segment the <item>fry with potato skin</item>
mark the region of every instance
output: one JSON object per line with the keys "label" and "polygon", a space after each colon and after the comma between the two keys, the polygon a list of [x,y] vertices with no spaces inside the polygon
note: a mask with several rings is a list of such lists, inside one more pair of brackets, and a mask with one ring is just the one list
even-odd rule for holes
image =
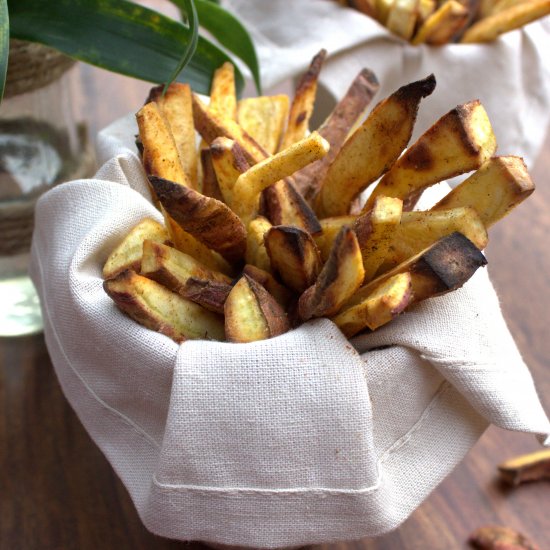
{"label": "fry with potato skin", "polygon": [[143,245],[143,252],[140,273],[145,276],[154,280],[183,297],[199,304],[209,310],[218,313],[223,313],[223,305],[228,294],[231,289],[231,279],[225,275],[219,272],[212,271],[192,257],[173,248],[146,239]]}
{"label": "fry with potato skin", "polygon": [[148,239],[152,240],[156,242],[165,243],[169,241],[170,237],[164,226],[151,218],[145,218],[130,230],[118,246],[112,251],[104,265],[102,274],[104,279],[113,278],[119,273],[128,269],[138,271],[140,267],[143,249],[143,242]]}
{"label": "fry with potato skin", "polygon": [[321,233],[313,236],[316,243],[320,251],[322,260],[324,263],[328,259],[335,239],[340,231],[344,227],[352,227],[357,217],[358,216],[352,215],[345,216],[331,217],[320,220],[321,229]]}
{"label": "fry with potato skin", "polygon": [[442,117],[417,140],[395,163],[379,182],[366,203],[366,208],[370,208],[377,196],[382,195],[400,198],[404,201],[404,210],[411,210],[424,190],[428,187],[445,179],[479,168],[483,162],[492,156],[496,149],[496,140],[486,111],[477,99],[468,103],[458,106]]}
{"label": "fry with potato skin", "polygon": [[254,265],[246,264],[243,270],[243,273],[263,286],[277,301],[285,310],[289,305],[293,298],[293,293],[274,278],[272,274]]}
{"label": "fry with potato skin", "polygon": [[223,322],[219,316],[213,313],[167,289],[155,281],[139,275],[131,270],[126,270],[114,278],[104,281],[103,286],[105,291],[122,311],[141,325],[165,335],[179,343],[189,339],[205,339],[224,340]]}
{"label": "fry with potato skin", "polygon": [[265,244],[273,270],[278,273],[280,277],[287,286],[296,292],[301,293],[314,283],[321,269],[321,261],[319,252],[311,236],[303,230],[290,226],[274,226],[265,234]]}
{"label": "fry with potato skin", "polygon": [[356,292],[363,282],[364,276],[363,261],[358,241],[354,231],[347,227],[343,227],[336,238],[332,250],[315,283],[300,296],[298,304],[298,314],[301,320],[305,321],[313,317],[330,316],[336,314],[343,304]]}
{"label": "fry with potato skin", "polygon": [[498,468],[501,478],[509,484],[515,486],[525,482],[544,480],[550,480],[550,448],[522,455],[508,460],[498,466]]}
{"label": "fry with potato skin", "polygon": [[329,142],[330,146],[329,151],[325,157],[308,165],[294,174],[293,179],[297,189],[308,202],[314,198],[323,180],[330,165],[342,147],[348,135],[354,126],[359,120],[379,88],[379,84],[373,72],[367,69],[363,69],[354,80],[344,97],[337,104],[327,119],[318,130],[319,134]]}
{"label": "fry with potato skin", "polygon": [[456,0],[449,0],[440,6],[423,24],[417,32],[411,42],[414,46],[425,42],[432,45],[440,45],[450,42],[455,35],[461,32],[469,20],[469,13],[466,7]]}
{"label": "fry with potato skin", "polygon": [[[425,79],[401,87],[393,94],[379,103],[360,127],[345,143],[328,169],[315,202],[316,213],[321,218],[348,214],[351,206],[357,196],[392,166],[410,140],[421,99],[431,94],[435,87],[435,78],[431,75]],[[393,195],[385,193],[388,197]]]}
{"label": "fry with potato skin", "polygon": [[435,205],[431,211],[454,208],[461,206],[475,208],[485,226],[489,228],[529,196],[536,189],[522,158],[511,156],[505,157],[494,157],[488,160],[473,174],[456,187]]}
{"label": "fry with potato skin", "polygon": [[313,58],[307,71],[301,78],[297,86],[291,106],[286,130],[282,139],[279,151],[283,151],[290,146],[306,137],[309,127],[309,123],[313,110],[316,95],[318,79],[324,60],[327,54],[327,50],[321,49]]}
{"label": "fry with potato skin", "polygon": [[222,66],[215,70],[211,84],[210,95],[209,111],[224,118],[232,120],[237,120],[237,104],[235,80],[234,67],[231,62],[225,62]]}
{"label": "fry with potato skin", "polygon": [[200,151],[200,155],[202,171],[202,186],[201,193],[206,196],[214,198],[220,201],[224,201],[224,200],[218,181],[214,166],[212,160],[212,156],[210,148],[205,148]]}
{"label": "fry with potato skin", "polygon": [[205,196],[191,189],[180,186],[168,180],[151,176],[149,179],[161,203],[168,213],[182,228],[208,247],[216,251],[229,261],[238,261],[244,257],[246,246],[246,229],[240,220],[227,205],[210,197]]}
{"label": "fry with potato skin", "polygon": [[246,262],[268,272],[271,272],[271,262],[265,246],[264,239],[267,232],[271,229],[272,225],[267,219],[262,216],[258,216],[249,223],[247,230],[247,244],[245,258]]}
{"label": "fry with potato skin", "polygon": [[225,304],[225,329],[227,340],[231,342],[242,343],[257,341],[277,336],[289,330],[290,326],[285,312],[272,295],[261,285],[245,274],[239,280],[234,286],[229,294]]}
{"label": "fry with potato skin", "polygon": [[412,298],[412,285],[410,272],[396,274],[373,288],[369,295],[358,303],[342,310],[332,319],[348,339],[365,329],[374,330],[394,319],[397,315],[404,311],[411,302]]}

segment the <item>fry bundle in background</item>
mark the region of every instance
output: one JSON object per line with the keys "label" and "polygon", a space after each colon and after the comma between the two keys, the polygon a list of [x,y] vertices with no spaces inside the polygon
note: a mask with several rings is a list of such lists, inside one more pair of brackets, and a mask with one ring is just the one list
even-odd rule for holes
{"label": "fry bundle in background", "polygon": [[[236,99],[232,65],[226,64],[216,72],[208,106],[184,84],[172,84],[164,96],[154,89],[137,115],[140,148],[153,199],[164,217],[164,225],[149,219],[141,220],[112,253],[104,266],[104,289],[122,311],[141,324],[181,342],[192,338],[248,342],[275,337],[315,317],[329,317],[349,337],[365,330],[376,330],[419,302],[461,287],[486,261],[481,251],[488,243],[487,230],[535,190],[521,157],[495,157],[497,143],[486,111],[477,100],[453,108],[409,146],[421,100],[435,91],[434,75],[403,86],[374,106],[364,121],[364,113],[379,87],[375,75],[363,68],[325,122],[314,132],[310,127],[319,74],[327,52],[320,51],[297,86],[293,101],[283,96]],[[467,178],[429,211],[411,211],[425,189],[448,178],[472,172]],[[372,192],[362,208],[357,201],[365,190]],[[197,150],[196,131],[203,138]]]}

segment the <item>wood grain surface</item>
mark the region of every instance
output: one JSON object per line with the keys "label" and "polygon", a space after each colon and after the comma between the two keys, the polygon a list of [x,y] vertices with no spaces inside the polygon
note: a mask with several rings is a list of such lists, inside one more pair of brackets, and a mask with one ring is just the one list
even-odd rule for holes
{"label": "wood grain surface", "polygon": [[[0,340],[0,550],[130,550],[200,549],[202,545],[165,540],[148,533],[139,520],[128,494],[102,454],[90,439],[64,397],[53,371],[42,336]],[[499,484],[495,466],[506,458],[539,448],[534,437],[490,428],[463,462],[397,530],[380,538],[347,543],[318,546],[314,550],[442,550],[468,548],[466,541],[470,531],[487,523],[503,524],[520,530],[544,548],[550,548],[550,483],[532,483],[510,490]],[[547,236],[550,232],[550,134],[540,158],[531,172],[538,189],[527,202],[491,231],[491,241],[487,252],[491,275],[500,297],[505,316],[519,347],[531,369],[546,409],[550,411],[550,295],[549,291],[550,253]],[[123,114],[138,109],[150,85],[81,66],[74,69],[73,82],[76,111],[88,120],[90,135]]]}

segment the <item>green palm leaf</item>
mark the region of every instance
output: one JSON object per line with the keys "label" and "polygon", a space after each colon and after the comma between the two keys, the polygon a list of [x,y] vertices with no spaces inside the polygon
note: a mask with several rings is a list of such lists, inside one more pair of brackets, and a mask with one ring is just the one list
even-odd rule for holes
{"label": "green palm leaf", "polygon": [[[154,11],[124,0],[9,0],[11,36],[48,45],[72,57],[111,71],[156,83],[167,82],[177,69],[183,54],[192,40],[192,30],[186,26]],[[225,53],[204,38],[199,36],[195,54],[177,79],[191,84],[197,92],[208,94],[212,75],[215,69],[229,59]],[[236,81],[238,89],[243,89],[243,75],[236,69]]]}

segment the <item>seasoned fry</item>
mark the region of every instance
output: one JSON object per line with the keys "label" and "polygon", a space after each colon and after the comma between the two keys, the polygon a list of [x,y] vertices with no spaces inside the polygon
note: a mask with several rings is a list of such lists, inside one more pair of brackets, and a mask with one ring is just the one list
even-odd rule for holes
{"label": "seasoned fry", "polygon": [[233,64],[229,62],[225,62],[222,66],[215,71],[212,82],[210,92],[210,96],[209,111],[223,118],[233,120],[237,120],[237,105],[235,81],[234,68]]}
{"label": "seasoned fry", "polygon": [[367,201],[367,208],[371,208],[376,197],[382,195],[400,198],[404,201],[404,210],[411,210],[424,190],[428,187],[443,180],[478,168],[487,159],[492,156],[496,149],[496,140],[487,113],[479,101],[475,100],[455,108],[441,118],[416,141],[395,163],[380,181]]}
{"label": "seasoned fry", "polygon": [[376,0],[376,17],[381,24],[386,25],[389,16],[390,10],[395,0]]}
{"label": "seasoned fry", "polygon": [[204,148],[200,152],[202,171],[202,189],[201,191],[203,195],[214,198],[220,201],[224,201],[219,185],[215,169],[212,160],[212,154],[210,148]]}
{"label": "seasoned fry", "polygon": [[369,295],[357,304],[347,308],[342,311],[332,319],[344,334],[349,338],[367,328],[373,330],[391,321],[411,303],[412,297],[412,285],[410,272],[398,273],[383,281],[371,291]]}
{"label": "seasoned fry", "polygon": [[[421,99],[431,94],[435,87],[435,77],[431,75],[426,78],[401,87],[392,95],[378,104],[363,124],[346,142],[328,169],[316,200],[316,211],[319,217],[339,216],[347,214],[355,198],[366,188],[390,168],[406,146],[410,139]],[[391,197],[391,193],[381,193]]]}
{"label": "seasoned fry", "polygon": [[244,343],[261,340],[277,336],[289,330],[290,326],[284,310],[265,288],[247,275],[243,275],[230,292],[225,304],[225,330],[228,341]]}
{"label": "seasoned fry", "polygon": [[437,8],[437,4],[436,0],[419,0],[418,7],[418,24],[423,25],[428,18],[435,12]]}
{"label": "seasoned fry", "polygon": [[290,175],[307,164],[324,156],[328,152],[329,144],[317,132],[313,132],[311,135],[296,143],[284,150],[264,160],[253,166],[239,177],[233,188],[233,201],[235,210],[246,225],[257,214],[259,194],[268,186]]}
{"label": "seasoned fry", "polygon": [[139,132],[139,137],[144,150],[143,157],[146,171],[148,175],[158,176],[188,187],[192,185],[183,168],[177,146],[168,123],[155,102],[150,102],[142,107],[136,116]]}
{"label": "seasoned fry", "polygon": [[391,245],[395,238],[396,231],[399,226],[403,205],[400,199],[380,196],[375,200],[372,210],[358,217],[353,225],[353,229],[357,235],[358,241],[362,256],[365,283],[372,280],[387,255]]}
{"label": "seasoned fry", "polygon": [[473,174],[454,189],[433,207],[432,210],[439,210],[467,206],[474,208],[478,213],[485,227],[489,228],[529,196],[535,188],[524,162],[520,157],[508,156],[506,157],[495,157],[488,160]]}
{"label": "seasoned fry", "polygon": [[309,128],[309,121],[313,112],[314,103],[317,89],[317,84],[320,71],[327,53],[323,48],[313,59],[307,72],[303,75],[298,84],[296,89],[294,98],[291,105],[287,127],[280,146],[279,150],[283,151],[295,143],[303,139],[306,135]]}
{"label": "seasoned fry", "polygon": [[313,317],[330,316],[336,314],[344,303],[357,291],[363,282],[364,276],[363,261],[358,241],[354,232],[349,227],[343,227],[336,238],[331,252],[314,285],[308,288],[300,297],[298,304],[298,314],[301,320],[305,321]]}
{"label": "seasoned fry", "polygon": [[[191,89],[189,85],[175,82],[170,84],[163,95],[164,85],[160,85],[151,89],[147,102],[156,101],[168,123],[175,142],[183,169],[193,188],[197,190],[197,174],[198,156],[195,141],[195,133],[192,104]],[[163,177],[161,174],[153,174]]]}
{"label": "seasoned fry", "polygon": [[292,176],[297,189],[308,202],[312,200],[325,176],[329,166],[333,161],[343,145],[353,126],[357,123],[379,88],[379,84],[373,72],[367,69],[363,69],[354,80],[344,97],[338,103],[328,118],[318,130],[319,134],[328,141],[330,147],[329,151],[325,157],[304,167]]}
{"label": "seasoned fry", "polygon": [[423,43],[428,43],[434,45],[440,45],[451,41],[454,36],[460,33],[469,20],[469,13],[467,8],[457,1],[453,0],[449,0],[441,5],[423,24],[415,35],[411,43],[415,45]]}
{"label": "seasoned fry", "polygon": [[486,228],[476,210],[468,207],[458,207],[447,210],[412,212],[403,212],[401,218],[401,222],[396,229],[391,245],[382,265],[377,273],[381,274],[391,269],[427,248],[443,237],[455,232],[461,233],[471,241],[479,250],[483,250],[489,241]]}
{"label": "seasoned fry", "polygon": [[267,232],[271,229],[272,225],[267,219],[261,216],[258,216],[249,223],[247,231],[247,245],[245,258],[246,262],[268,272],[271,272],[271,263],[265,246],[264,239]]}
{"label": "seasoned fry", "polygon": [[161,243],[167,243],[170,239],[169,234],[161,224],[150,218],[146,218],[134,226],[118,246],[112,251],[104,265],[102,274],[104,279],[113,278],[119,273],[127,269],[131,269],[135,271],[139,270],[142,256],[143,242],[148,239]]}
{"label": "seasoned fry", "polygon": [[276,153],[284,131],[289,109],[289,100],[287,95],[268,96],[247,98],[239,101],[237,115],[237,121],[248,134],[270,154]]}
{"label": "seasoned fry", "polygon": [[394,0],[390,8],[386,24],[387,28],[392,32],[405,39],[406,40],[410,40],[414,32],[418,17],[418,0]]}
{"label": "seasoned fry", "polygon": [[219,313],[223,313],[223,306],[226,298],[231,288],[231,279],[222,273],[210,270],[192,257],[173,248],[147,239],[143,245],[143,253],[140,274],[154,280],[185,298],[201,305],[207,309]]}
{"label": "seasoned fry", "polygon": [[280,283],[268,272],[254,265],[246,264],[242,272],[263,286],[277,301],[285,310],[289,305],[293,297],[293,295],[285,286]]}
{"label": "seasoned fry", "polygon": [[321,232],[321,227],[318,219],[301,194],[298,193],[292,184],[286,179],[278,182],[268,187],[261,192],[259,210],[260,214],[268,218],[273,225],[292,225],[305,230],[314,236]]}
{"label": "seasoned fry", "polygon": [[477,529],[469,536],[468,541],[474,549],[483,550],[539,550],[539,547],[536,545],[524,535],[508,527],[493,525],[488,525]]}
{"label": "seasoned fry", "polygon": [[499,471],[502,479],[511,485],[516,486],[524,482],[544,480],[550,480],[550,448],[522,455],[506,461],[498,466]]}
{"label": "seasoned fry", "polygon": [[285,284],[296,292],[301,293],[314,283],[321,269],[320,254],[312,238],[307,232],[291,226],[274,226],[265,234],[265,244],[273,270],[277,272]]}
{"label": "seasoned fry", "polygon": [[167,336],[178,342],[182,342],[188,339],[205,339],[224,340],[223,322],[219,316],[167,289],[155,281],[139,275],[131,270],[126,270],[114,278],[104,281],[103,286],[106,292],[120,309],[130,317],[144,326]]}
{"label": "seasoned fry", "polygon": [[161,203],[168,213],[182,228],[208,247],[216,251],[229,261],[237,261],[244,257],[246,246],[246,229],[238,217],[225,204],[210,197],[205,196],[191,189],[180,186],[168,180],[151,176],[149,179]]}
{"label": "seasoned fry", "polygon": [[474,24],[466,31],[461,40],[462,43],[488,42],[496,39],[499,35],[525,25],[537,19],[550,14],[550,0],[532,0],[519,4],[498,12],[483,19]]}
{"label": "seasoned fry", "polygon": [[325,218],[320,221],[321,228],[322,230],[320,234],[314,235],[314,239],[320,251],[322,260],[324,263],[328,258],[335,239],[338,234],[343,227],[351,227],[355,222],[357,216],[351,215],[346,216],[342,216]]}

